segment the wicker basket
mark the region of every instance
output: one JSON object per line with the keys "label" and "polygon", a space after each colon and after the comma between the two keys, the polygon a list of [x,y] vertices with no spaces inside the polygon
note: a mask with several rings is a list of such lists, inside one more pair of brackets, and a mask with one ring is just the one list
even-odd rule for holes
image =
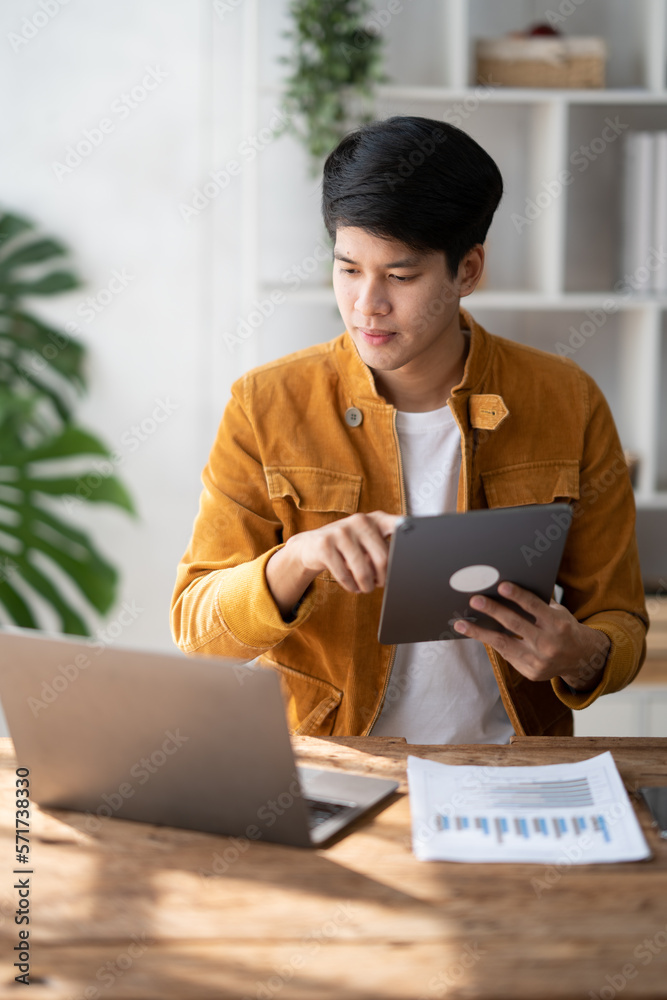
{"label": "wicker basket", "polygon": [[496,39],[479,39],[476,44],[477,70],[477,82],[490,86],[501,85],[517,87],[588,88],[601,88],[605,86],[605,66],[607,51],[605,40],[598,37],[550,37],[539,36],[523,38],[511,37]]}

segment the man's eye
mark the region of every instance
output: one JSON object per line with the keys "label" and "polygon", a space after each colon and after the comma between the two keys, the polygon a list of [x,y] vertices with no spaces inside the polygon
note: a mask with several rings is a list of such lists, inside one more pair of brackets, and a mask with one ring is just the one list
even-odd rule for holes
{"label": "man's eye", "polygon": [[[388,277],[396,279],[399,282],[407,282],[414,279],[417,275],[406,276],[402,276],[395,274],[389,274]],[[359,274],[359,270],[354,268],[350,268],[338,267],[339,273],[353,275]]]}

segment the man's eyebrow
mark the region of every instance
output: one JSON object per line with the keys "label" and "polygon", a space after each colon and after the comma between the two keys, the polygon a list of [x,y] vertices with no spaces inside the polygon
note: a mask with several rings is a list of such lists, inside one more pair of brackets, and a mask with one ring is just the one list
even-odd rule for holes
{"label": "man's eyebrow", "polygon": [[[415,255],[411,256],[408,256],[400,260],[388,263],[383,266],[386,268],[403,268],[416,266],[422,262],[420,257]],[[341,252],[335,249],[334,248],[333,254],[334,258],[357,266],[357,262],[346,256]]]}

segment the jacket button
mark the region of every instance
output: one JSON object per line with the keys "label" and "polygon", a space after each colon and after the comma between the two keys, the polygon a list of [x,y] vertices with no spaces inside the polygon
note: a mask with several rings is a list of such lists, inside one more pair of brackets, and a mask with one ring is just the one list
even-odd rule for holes
{"label": "jacket button", "polygon": [[345,413],[345,420],[349,427],[355,427],[360,426],[363,420],[363,414],[357,407],[349,407]]}

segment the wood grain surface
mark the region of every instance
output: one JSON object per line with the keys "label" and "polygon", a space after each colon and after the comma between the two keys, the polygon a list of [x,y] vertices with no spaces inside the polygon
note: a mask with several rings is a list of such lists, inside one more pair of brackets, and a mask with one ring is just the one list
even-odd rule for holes
{"label": "wood grain surface", "polygon": [[[667,739],[515,738],[510,746],[416,747],[399,740],[372,738],[320,739],[301,737],[293,740],[299,762],[396,778],[402,786],[387,806],[357,821],[350,833],[325,848],[306,850],[106,818],[92,834],[82,813],[32,808],[31,983],[26,994],[32,1000],[74,1000],[238,998],[332,1000],[394,998],[550,998],[667,997],[667,842],[659,840],[642,805],[635,806],[655,857],[645,862],[591,866],[515,864],[473,865],[417,861],[412,854],[405,777],[407,753],[455,764],[532,764],[580,760],[610,748],[630,793],[645,781],[667,784]],[[22,988],[14,984],[12,949],[18,941],[14,915],[14,761],[10,741],[0,741],[0,783],[2,856],[0,997],[20,997]]]}

